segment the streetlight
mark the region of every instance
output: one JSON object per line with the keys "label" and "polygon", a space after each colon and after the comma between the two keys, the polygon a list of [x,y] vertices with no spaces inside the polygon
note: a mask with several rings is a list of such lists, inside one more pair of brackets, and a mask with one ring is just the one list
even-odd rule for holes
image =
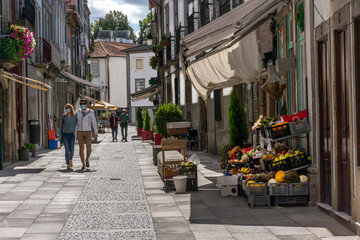
{"label": "streetlight", "polygon": [[153,38],[150,32],[147,36],[147,40],[146,41],[148,46],[151,46],[153,43]]}
{"label": "streetlight", "polygon": [[87,64],[89,64],[90,65],[92,61],[90,55],[88,55],[87,58]]}

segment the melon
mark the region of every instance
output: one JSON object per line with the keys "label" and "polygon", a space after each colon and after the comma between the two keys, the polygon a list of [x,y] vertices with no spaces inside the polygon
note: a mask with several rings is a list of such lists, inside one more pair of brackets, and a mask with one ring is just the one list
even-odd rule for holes
{"label": "melon", "polygon": [[274,179],[276,178],[273,178],[268,181],[268,185],[269,187],[271,183],[276,183],[278,182]]}
{"label": "melon", "polygon": [[284,182],[289,183],[295,183],[300,182],[300,178],[297,172],[292,170],[293,171],[290,171],[286,174],[284,178]]}
{"label": "melon", "polygon": [[278,171],[275,176],[275,180],[280,183],[283,183],[284,182],[285,172],[283,171]]}
{"label": "melon", "polygon": [[249,183],[255,183],[255,181],[251,180],[247,182],[246,186],[248,186]]}
{"label": "melon", "polygon": [[267,174],[263,173],[262,173],[256,178],[255,182],[257,183],[264,182],[268,182],[269,179]]}
{"label": "melon", "polygon": [[300,182],[302,182],[307,183],[308,181],[308,177],[305,175],[301,175],[299,176],[300,178]]}

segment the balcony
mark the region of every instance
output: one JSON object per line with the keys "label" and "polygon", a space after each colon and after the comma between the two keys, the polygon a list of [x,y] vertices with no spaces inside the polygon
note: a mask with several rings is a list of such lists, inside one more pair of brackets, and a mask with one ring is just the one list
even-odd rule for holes
{"label": "balcony", "polygon": [[220,0],[220,16],[230,11],[231,10],[231,6],[230,1],[232,0]]}
{"label": "balcony", "polygon": [[203,0],[200,4],[200,18],[201,26],[203,26],[210,22],[210,7],[209,0]]}
{"label": "balcony", "polygon": [[178,55],[180,50],[180,41],[187,33],[187,27],[183,26],[179,26],[176,30],[176,34],[175,49],[175,54]]}
{"label": "balcony", "polygon": [[233,0],[233,4],[232,7],[233,9],[238,6],[244,3],[244,0]]}
{"label": "balcony", "polygon": [[193,12],[189,17],[188,15],[188,32],[189,34],[198,29],[198,23],[199,19],[198,14],[197,12]]}
{"label": "balcony", "polygon": [[51,62],[52,50],[51,45],[43,38],[37,38],[36,40],[35,57],[35,61],[38,63],[49,63]]}
{"label": "balcony", "polygon": [[[26,27],[30,27],[34,32],[35,26],[35,21],[36,17],[35,12],[35,4],[34,0],[25,0],[25,3],[19,3],[19,7],[20,11],[18,12],[17,13],[16,19],[17,23]],[[24,21],[27,20],[27,23]]]}

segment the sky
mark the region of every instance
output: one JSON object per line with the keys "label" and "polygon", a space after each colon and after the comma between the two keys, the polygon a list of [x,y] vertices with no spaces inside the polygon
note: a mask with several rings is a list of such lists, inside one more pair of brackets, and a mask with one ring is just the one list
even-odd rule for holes
{"label": "sky", "polygon": [[89,5],[91,13],[90,18],[91,16],[91,22],[105,16],[110,10],[117,10],[122,12],[128,16],[129,23],[134,30],[135,33],[139,31],[139,21],[146,17],[147,13],[150,11],[149,8],[148,0],[88,0]]}

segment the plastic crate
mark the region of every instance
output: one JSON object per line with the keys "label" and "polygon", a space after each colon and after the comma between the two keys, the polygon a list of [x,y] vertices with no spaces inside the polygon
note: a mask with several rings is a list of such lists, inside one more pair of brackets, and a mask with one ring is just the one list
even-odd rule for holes
{"label": "plastic crate", "polygon": [[217,185],[219,188],[223,186],[231,186],[238,185],[238,176],[234,176],[236,175],[232,176],[219,176],[217,179]]}
{"label": "plastic crate", "polygon": [[267,195],[263,196],[249,196],[248,199],[248,204],[251,208],[258,207],[270,207],[271,205],[271,197]]}
{"label": "plastic crate", "polygon": [[306,154],[304,153],[291,157],[287,158],[288,166],[290,167],[287,169],[292,169],[304,166],[309,164],[309,160],[307,158]]}
{"label": "plastic crate", "polygon": [[303,205],[307,206],[308,204],[308,196],[273,196],[273,204],[274,206],[287,205]]}
{"label": "plastic crate", "polygon": [[268,193],[268,188],[267,183],[248,183],[246,187],[246,188],[245,192],[247,196],[255,196],[253,195],[260,196],[267,195]]}
{"label": "plastic crate", "polygon": [[267,137],[274,139],[275,139],[291,135],[288,123],[282,123],[284,124],[269,127],[265,129]]}
{"label": "plastic crate", "polygon": [[289,188],[287,183],[271,183],[269,187],[269,195],[272,196],[288,196],[289,192]]}
{"label": "plastic crate", "polygon": [[187,175],[189,179],[190,178],[195,178],[197,175],[197,167],[196,165],[192,165],[188,166],[184,165],[186,166],[181,166],[180,169],[180,175]]}
{"label": "plastic crate", "polygon": [[309,195],[309,184],[307,183],[289,183],[289,194],[290,196],[294,196]]}
{"label": "plastic crate", "polygon": [[238,187],[237,185],[235,186],[223,186],[221,189],[221,196],[238,196]]}
{"label": "plastic crate", "polygon": [[289,123],[290,133],[294,135],[294,134],[305,133],[303,132],[308,132],[310,129],[308,121],[308,119],[306,118],[300,120],[292,122]]}
{"label": "plastic crate", "polygon": [[49,140],[48,147],[50,149],[57,149],[58,147],[58,141],[56,140]]}

